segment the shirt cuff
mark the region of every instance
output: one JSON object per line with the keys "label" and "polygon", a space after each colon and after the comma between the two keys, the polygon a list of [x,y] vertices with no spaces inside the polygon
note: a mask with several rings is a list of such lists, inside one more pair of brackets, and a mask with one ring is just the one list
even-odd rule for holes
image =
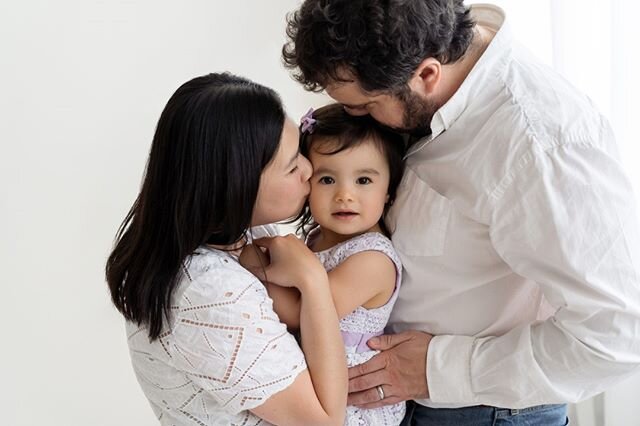
{"label": "shirt cuff", "polygon": [[426,371],[430,400],[436,403],[456,403],[473,404],[475,399],[471,384],[470,363],[475,338],[467,336],[442,335],[433,337],[428,348]]}

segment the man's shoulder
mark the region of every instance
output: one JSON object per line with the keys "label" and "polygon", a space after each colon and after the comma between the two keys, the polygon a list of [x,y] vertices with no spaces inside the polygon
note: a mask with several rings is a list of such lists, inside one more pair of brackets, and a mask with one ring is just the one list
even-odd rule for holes
{"label": "man's shoulder", "polygon": [[577,139],[596,139],[608,124],[602,114],[588,96],[576,87],[553,68],[543,63],[525,50],[516,49],[503,77],[504,90],[508,97],[508,101],[503,108],[509,111],[510,117],[495,117],[502,120],[509,119],[514,131],[523,131],[541,148],[550,148],[567,143],[571,143]]}

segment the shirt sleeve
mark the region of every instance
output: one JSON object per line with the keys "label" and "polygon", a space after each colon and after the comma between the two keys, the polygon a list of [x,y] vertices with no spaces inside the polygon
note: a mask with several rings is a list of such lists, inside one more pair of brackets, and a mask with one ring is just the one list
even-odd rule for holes
{"label": "shirt sleeve", "polygon": [[575,402],[594,395],[636,371],[640,362],[640,278],[640,240],[633,191],[615,155],[591,144],[573,144],[556,147],[529,157],[520,170],[495,195],[495,208],[489,234],[496,250],[514,272],[538,283],[546,299],[555,308],[555,314],[545,321],[524,325],[498,337],[436,336],[430,344],[427,365],[431,399],[435,402],[479,404],[518,408],[547,403]]}
{"label": "shirt sleeve", "polygon": [[259,225],[251,228],[250,232],[251,240],[256,239],[264,237],[272,237],[282,235],[282,233],[276,224],[268,224],[266,225]]}
{"label": "shirt sleeve", "polygon": [[[174,338],[173,359],[177,367],[195,384],[211,395],[225,411],[234,414],[257,407],[274,394],[288,387],[306,367],[304,356],[293,336],[287,332],[286,326],[280,322],[272,307],[272,302],[263,286],[248,273],[222,274],[206,274],[193,283],[183,299],[188,300],[192,306],[180,310],[172,333]],[[215,297],[209,295],[211,286],[216,286]]]}

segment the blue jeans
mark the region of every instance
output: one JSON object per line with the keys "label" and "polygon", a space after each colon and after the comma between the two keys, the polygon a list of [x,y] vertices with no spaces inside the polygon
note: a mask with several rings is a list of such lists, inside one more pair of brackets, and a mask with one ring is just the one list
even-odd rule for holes
{"label": "blue jeans", "polygon": [[423,406],[408,400],[406,414],[401,426],[524,426],[562,426],[570,424],[566,415],[566,404],[536,406],[517,410],[486,406],[476,406],[453,409],[436,409]]}

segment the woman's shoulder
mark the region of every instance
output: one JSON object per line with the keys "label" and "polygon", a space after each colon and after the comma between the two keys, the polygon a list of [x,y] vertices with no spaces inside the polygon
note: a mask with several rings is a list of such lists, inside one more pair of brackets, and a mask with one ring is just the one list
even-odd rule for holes
{"label": "woman's shoulder", "polygon": [[[222,281],[221,286],[225,283],[233,284],[236,281],[244,281],[253,277],[249,272],[240,265],[235,257],[230,253],[205,246],[201,246],[185,259],[182,266],[182,273],[183,277],[192,282],[211,281],[209,280]],[[229,280],[230,276],[235,279]]]}
{"label": "woman's shoulder", "polygon": [[[267,294],[265,288],[255,276],[241,266],[235,257],[228,253],[202,246],[184,261],[181,270],[180,279],[173,298],[175,304],[173,309],[181,312],[194,306],[223,306],[231,300],[237,300],[240,295],[244,301],[261,301]],[[219,308],[217,312],[223,312]]]}

